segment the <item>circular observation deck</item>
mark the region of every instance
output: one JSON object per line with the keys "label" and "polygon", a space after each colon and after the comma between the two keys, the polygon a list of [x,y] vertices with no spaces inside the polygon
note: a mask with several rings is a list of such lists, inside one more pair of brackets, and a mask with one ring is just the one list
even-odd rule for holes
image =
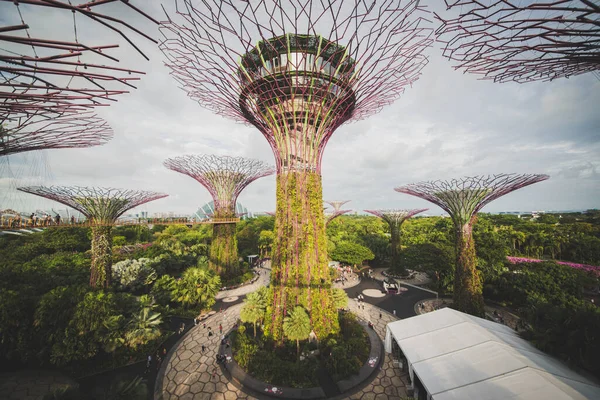
{"label": "circular observation deck", "polygon": [[242,56],[238,72],[242,87],[239,101],[241,109],[248,120],[262,130],[279,131],[333,130],[352,116],[356,101],[352,88],[355,76],[355,61],[348,56],[346,48],[319,36],[288,34],[259,42],[257,46]]}

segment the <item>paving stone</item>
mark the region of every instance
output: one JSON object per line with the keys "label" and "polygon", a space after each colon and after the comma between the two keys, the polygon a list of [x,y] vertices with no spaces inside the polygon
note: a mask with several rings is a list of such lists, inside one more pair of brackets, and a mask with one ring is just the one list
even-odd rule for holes
{"label": "paving stone", "polygon": [[225,399],[223,393],[216,392],[212,394],[210,398],[212,400],[223,400]]}
{"label": "paving stone", "polygon": [[203,391],[207,393],[211,393],[215,392],[216,387],[214,383],[210,382],[208,383],[206,383]]}
{"label": "paving stone", "polygon": [[361,400],[374,400],[375,398],[375,394],[372,392],[366,392],[361,398]]}
{"label": "paving stone", "polygon": [[388,400],[388,396],[385,394],[379,394],[375,396],[375,400]]}

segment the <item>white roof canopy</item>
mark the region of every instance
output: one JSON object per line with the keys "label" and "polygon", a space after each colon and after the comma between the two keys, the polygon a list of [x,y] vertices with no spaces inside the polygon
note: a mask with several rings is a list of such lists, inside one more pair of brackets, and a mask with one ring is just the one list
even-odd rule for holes
{"label": "white roof canopy", "polygon": [[537,349],[528,342],[520,338],[516,332],[506,326],[479,318],[448,308],[387,324],[386,351],[391,352],[391,338],[398,343],[412,369],[434,400],[454,400],[476,398],[481,400],[512,399],[538,399],[575,400],[600,399],[600,386],[595,382],[573,371],[557,360]]}

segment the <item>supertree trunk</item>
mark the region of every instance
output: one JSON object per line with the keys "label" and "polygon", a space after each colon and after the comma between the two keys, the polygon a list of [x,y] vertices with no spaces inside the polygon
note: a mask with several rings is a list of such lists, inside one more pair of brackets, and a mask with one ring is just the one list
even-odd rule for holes
{"label": "supertree trunk", "polygon": [[279,174],[277,178],[277,204],[274,248],[271,278],[271,300],[267,314],[270,318],[266,322],[266,333],[278,341],[283,340],[283,320],[288,311],[297,305],[303,306],[309,313],[313,329],[318,337],[324,337],[339,330],[337,312],[333,304],[327,254],[327,245],[322,204],[322,186],[320,173],[310,171],[290,171]]}
{"label": "supertree trunk", "polygon": [[453,296],[453,300],[455,305],[458,310],[477,316],[484,317],[484,301],[482,291],[483,286],[480,274],[476,267],[477,263],[475,245],[472,234],[472,227],[475,222],[476,218],[463,225],[457,225],[455,230],[456,238],[456,249],[455,280]]}
{"label": "supertree trunk", "polygon": [[111,285],[112,265],[112,227],[107,225],[108,226],[93,226],[91,229],[92,236],[91,245],[92,254],[91,265],[90,286],[97,288],[107,288]]}
{"label": "supertree trunk", "polygon": [[398,273],[402,275],[406,275],[406,270],[403,265],[400,258],[401,248],[401,243],[400,226],[391,226],[391,251],[392,261],[391,268],[394,273]]}
{"label": "supertree trunk", "polygon": [[[236,223],[215,223],[213,226],[213,235],[210,250],[209,268],[213,270],[221,276],[227,278],[235,277],[239,272],[239,262],[236,232]],[[218,215],[218,212],[214,218],[235,218],[235,213],[232,211],[231,213]]]}

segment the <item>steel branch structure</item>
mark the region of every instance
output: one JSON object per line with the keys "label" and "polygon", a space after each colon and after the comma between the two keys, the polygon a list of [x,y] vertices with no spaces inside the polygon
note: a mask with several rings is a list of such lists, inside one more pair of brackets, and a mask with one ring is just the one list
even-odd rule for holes
{"label": "steel branch structure", "polygon": [[229,278],[236,276],[239,272],[236,232],[236,225],[231,223],[219,224],[219,219],[229,219],[236,216],[235,206],[239,194],[251,183],[257,179],[274,173],[275,169],[261,161],[237,157],[209,155],[187,155],[168,159],[164,163],[165,167],[192,177],[206,188],[211,194],[214,204],[214,213],[213,238],[210,250],[209,267],[224,277]]}
{"label": "steel branch structure", "polygon": [[301,304],[310,314],[312,327],[316,335],[323,338],[339,330],[337,311],[333,305],[322,202],[321,161],[326,144],[336,129],[347,122],[363,119],[396,100],[406,88],[418,79],[428,59],[422,54],[431,43],[432,31],[426,26],[425,13],[418,0],[327,0],[207,0],[200,2],[189,0],[175,0],[175,12],[167,13],[168,20],[160,24],[164,37],[161,46],[172,74],[189,96],[203,107],[228,118],[255,126],[264,136],[273,150],[277,169],[277,203],[271,292],[271,298],[265,323],[265,333],[277,341],[283,340],[283,320],[288,311]]}
{"label": "steel branch structure", "polygon": [[454,304],[462,311],[477,315],[483,315],[483,307],[482,284],[480,275],[476,268],[476,261],[475,244],[472,237],[472,227],[476,220],[476,214],[488,203],[504,195],[516,190],[548,179],[549,175],[533,174],[500,174],[488,176],[476,176],[446,181],[439,180],[430,182],[422,182],[395,188],[396,191],[419,197],[437,205],[448,213],[452,219],[455,227],[457,260],[455,268],[454,295]]}
{"label": "steel branch structure", "polygon": [[325,202],[333,207],[334,211],[340,211],[342,206],[345,204],[349,203],[351,200],[345,200],[341,201],[338,200],[334,201],[325,201]]}
{"label": "steel branch structure", "polygon": [[596,0],[537,0],[533,1],[501,0],[445,0],[448,10],[458,9],[459,15],[455,18],[445,18],[435,15],[442,23],[436,32],[439,41],[444,43],[443,55],[456,63],[455,68],[498,82],[516,81],[520,83],[539,80],[546,81],[600,70],[600,3]]}
{"label": "steel branch structure", "polygon": [[405,221],[415,215],[428,210],[429,209],[412,209],[408,210],[396,209],[387,209],[382,210],[363,210],[382,219],[389,224],[391,236],[391,270],[402,275],[406,275],[407,271],[400,261],[401,243],[401,226]]}
{"label": "steel branch structure", "polygon": [[239,157],[208,155],[187,155],[168,159],[164,163],[165,167],[174,171],[190,176],[204,186],[210,193],[214,202],[214,214],[216,218],[223,216],[235,216],[235,204],[240,193],[251,183],[257,179],[270,175],[275,172],[274,168],[261,161]]}
{"label": "steel branch structure", "polygon": [[[8,10],[10,2],[15,5],[11,21],[7,12],[2,11],[11,25],[0,26],[0,123],[34,116],[38,118],[54,117],[65,112],[84,111],[92,107],[108,105],[116,95],[127,93],[129,88],[136,88],[131,82],[137,80],[143,72],[104,63],[116,63],[120,61],[110,54],[110,50],[120,46],[114,44],[87,45],[79,40],[76,21],[81,18],[86,24],[93,23],[117,34],[146,59],[148,58],[127,34],[131,31],[149,41],[158,42],[146,33],[119,18],[123,13],[123,8],[116,13],[101,12],[97,7],[110,3],[117,3],[155,24],[159,23],[129,1],[105,0],[89,1],[74,5],[72,1],[58,0],[0,0],[3,10]],[[73,38],[35,37],[25,19],[33,7],[63,10],[66,16],[72,15]],[[53,20],[45,17],[44,25],[53,24]]]}
{"label": "steel branch structure", "polygon": [[108,188],[93,188],[74,186],[33,186],[17,188],[18,190],[36,195],[62,203],[75,209],[82,213],[93,223],[92,230],[92,252],[90,286],[109,288],[111,281],[112,253],[112,226],[118,217],[130,209],[151,201],[166,197],[168,195],[155,192]]}
{"label": "steel branch structure", "polygon": [[351,201],[350,200],[346,200],[344,201],[325,201],[325,202],[333,207],[333,211],[331,212],[326,212],[324,213],[325,217],[325,224],[327,227],[329,223],[333,220],[339,216],[347,213],[353,211],[351,210],[342,210],[341,207],[342,206],[347,203]]}
{"label": "steel branch structure", "polygon": [[319,170],[323,151],[327,142],[335,130],[345,122],[365,118],[398,98],[405,88],[417,80],[428,59],[421,52],[431,44],[430,30],[424,26],[421,8],[416,0],[386,0],[376,3],[370,0],[357,0],[349,4],[341,0],[322,1],[310,0],[260,0],[256,1],[212,0],[195,3],[190,0],[175,0],[177,13],[161,24],[161,31],[165,37],[160,46],[168,59],[167,65],[188,95],[202,106],[226,117],[256,126],[264,135],[274,151],[278,170]]}
{"label": "steel branch structure", "polygon": [[80,148],[101,145],[109,141],[113,136],[113,131],[107,123],[92,112],[83,113],[68,113],[53,119],[47,119],[33,120],[25,124],[16,124],[13,128],[10,123],[0,127],[0,157],[21,152],[46,149],[71,148]]}

